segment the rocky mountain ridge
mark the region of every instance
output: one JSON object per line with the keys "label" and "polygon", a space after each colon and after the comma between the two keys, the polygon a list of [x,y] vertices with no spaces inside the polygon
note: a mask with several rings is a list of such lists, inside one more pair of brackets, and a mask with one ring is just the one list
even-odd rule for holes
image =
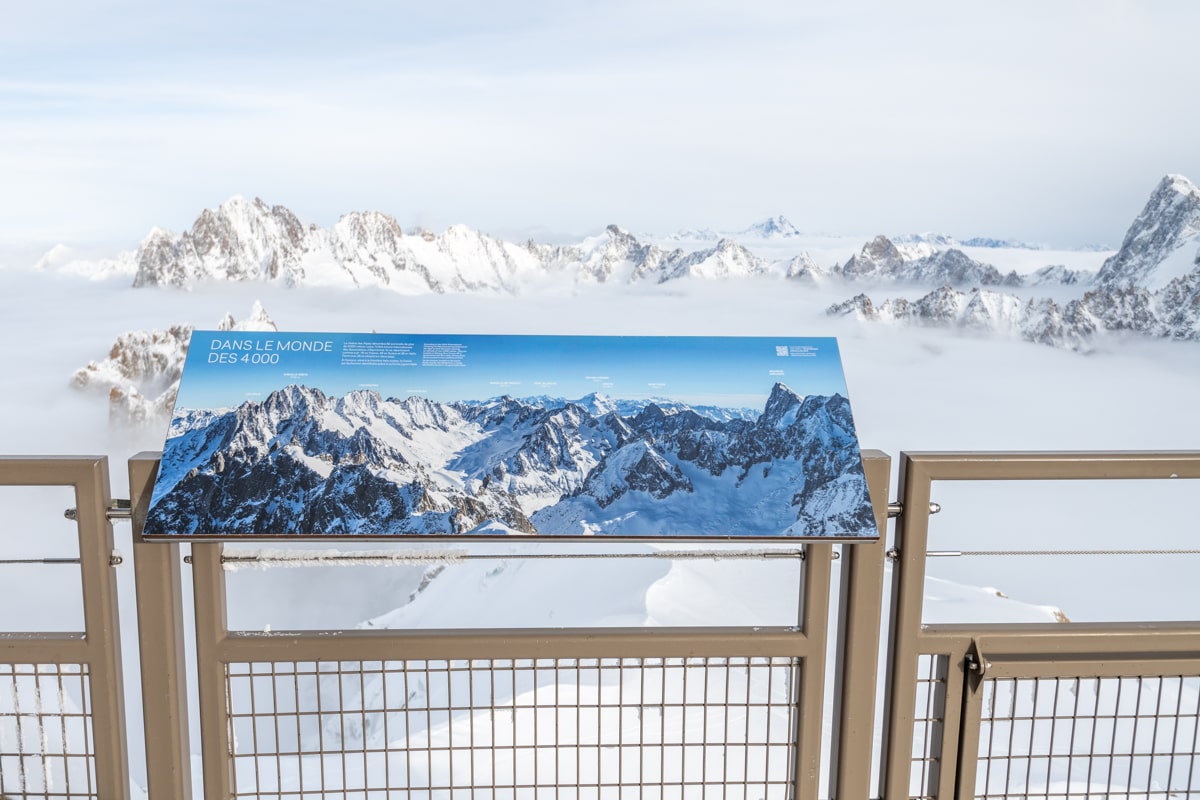
{"label": "rocky mountain ridge", "polygon": [[[72,375],[70,385],[77,390],[107,395],[111,420],[119,422],[161,422],[169,419],[175,403],[188,345],[194,326],[181,324],[164,329],[131,331],[119,335],[104,358],[90,362]],[[255,302],[248,317],[238,322],[229,312],[215,325],[217,330],[241,330],[274,331],[278,328],[259,302]]]}
{"label": "rocky mountain ridge", "polygon": [[[1096,274],[1051,264],[1029,273],[1004,272],[967,254],[945,236],[875,237],[844,262],[823,267],[807,253],[774,260],[756,254],[733,237],[717,238],[713,245],[691,250],[661,246],[615,225],[577,244],[509,243],[458,224],[440,234],[404,231],[394,218],[379,212],[346,213],[331,229],[303,225],[289,209],[239,197],[203,212],[189,231],[177,236],[162,230],[152,231],[135,253],[100,265],[105,275],[132,268],[135,286],[193,287],[207,281],[260,281],[292,286],[383,287],[404,294],[463,292],[514,294],[545,280],[563,280],[576,285],[660,283],[684,279],[721,280],[768,278],[828,288],[856,285],[926,290],[926,296],[877,301],[862,293],[829,307],[829,313],[880,322],[952,326],[1087,352],[1105,331],[1124,331],[1177,340],[1200,339],[1200,189],[1180,175],[1163,177],[1125,236],[1121,247]],[[741,232],[752,238],[793,237],[797,231],[784,217],[775,217]],[[1037,296],[1041,288],[1055,288],[1055,298]],[[952,296],[958,317],[943,311]],[[1079,291],[1075,297],[1062,297],[1062,286]],[[142,414],[140,401],[130,403],[133,415]],[[164,387],[151,387],[159,398]],[[990,240],[972,246],[1003,243]]]}
{"label": "rocky mountain ridge", "polygon": [[[844,271],[888,277],[895,274],[920,274],[943,285],[916,300],[895,298],[876,303],[864,293],[829,307],[828,313],[868,321],[939,326],[1006,335],[1083,352],[1093,349],[1096,335],[1102,331],[1129,332],[1182,341],[1200,341],[1200,188],[1181,175],[1167,175],[1159,183],[1126,234],[1121,247],[1093,277],[1060,267],[1046,267],[1024,280],[998,274],[948,254],[959,252],[952,249],[911,261],[907,268],[898,247],[881,236],[843,266]],[[996,286],[1015,287],[1052,284],[1087,287],[1081,296],[1061,304],[1045,297],[1024,297],[983,287]],[[968,293],[953,287],[965,284],[976,284]]]}
{"label": "rocky mountain ridge", "polygon": [[[782,259],[760,256],[747,247],[747,243],[797,239],[801,232],[783,216],[775,216],[736,233],[688,232],[670,238],[713,243],[699,248],[664,247],[614,224],[577,244],[551,245],[531,240],[517,245],[458,224],[439,234],[424,230],[406,233],[392,216],[374,211],[345,213],[331,228],[303,224],[288,208],[238,196],[200,214],[189,230],[177,235],[156,227],[134,251],[96,265],[97,275],[131,274],[134,287],[158,286],[188,288],[212,281],[269,282],[290,286],[379,287],[405,294],[460,292],[518,293],[525,287],[551,278],[577,283],[662,283],[684,278],[733,279],[764,276],[817,281],[932,283],[941,282],[1019,285],[1020,277],[969,258],[958,249],[941,250],[926,241],[900,242],[878,237],[847,263],[823,268],[806,252]],[[71,261],[71,271],[86,272],[84,266]],[[46,255],[42,269],[60,260]]]}

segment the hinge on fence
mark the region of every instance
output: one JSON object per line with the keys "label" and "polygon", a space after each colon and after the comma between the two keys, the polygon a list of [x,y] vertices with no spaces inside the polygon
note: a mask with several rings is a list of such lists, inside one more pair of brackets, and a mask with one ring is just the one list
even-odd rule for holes
{"label": "hinge on fence", "polygon": [[[119,520],[128,520],[132,518],[132,514],[131,501],[126,499],[111,499],[109,508],[105,512],[106,519],[110,521]],[[76,508],[69,508],[64,511],[64,517],[69,520],[73,521],[77,521],[78,517],[78,512]]]}
{"label": "hinge on fence", "polygon": [[116,520],[130,520],[132,517],[132,512],[131,501],[127,499],[113,499],[109,507],[106,511],[106,518],[111,521]]}
{"label": "hinge on fence", "polygon": [[[903,504],[899,501],[893,501],[888,504],[887,510],[889,519],[901,517],[904,511]],[[935,502],[929,502],[929,514],[932,515],[939,513],[941,509],[940,504]]]}
{"label": "hinge on fence", "polygon": [[982,652],[977,640],[973,640],[971,645],[964,657],[964,665],[968,680],[973,691],[985,677],[988,669],[991,665]]}

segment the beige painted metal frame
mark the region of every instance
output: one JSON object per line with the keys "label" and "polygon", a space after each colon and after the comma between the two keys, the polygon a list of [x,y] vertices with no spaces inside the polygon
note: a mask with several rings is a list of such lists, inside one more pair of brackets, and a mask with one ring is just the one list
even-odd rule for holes
{"label": "beige painted metal frame", "polygon": [[176,543],[146,543],[141,535],[158,467],[158,455],[142,453],[133,457],[128,464],[133,530],[133,550],[137,599],[148,797],[190,800],[192,791],[187,703],[188,699],[184,654],[182,584],[180,546]]}
{"label": "beige painted metal frame", "polygon": [[1039,624],[921,625],[931,486],[937,480],[973,480],[1200,479],[1200,452],[1154,453],[901,453],[899,487],[904,512],[896,531],[885,699],[884,753],[882,796],[890,800],[909,797],[918,665],[921,656],[943,656],[950,659],[937,786],[930,792],[935,797],[973,796],[979,732],[979,690],[982,677],[1044,677],[1200,675],[1200,622],[1119,624]]}
{"label": "beige painted metal frame", "polygon": [[[896,532],[884,704],[884,760],[880,793],[888,799],[909,797],[918,662],[924,655],[948,659],[938,776],[929,793],[937,797],[972,796],[980,731],[980,687],[986,679],[1200,675],[1200,623],[921,625],[931,486],[937,480],[1200,479],[1200,452],[1181,453],[902,453],[900,467],[901,520]],[[235,663],[461,659],[735,657],[777,656],[797,660],[794,796],[816,798],[821,767],[820,750],[833,543],[815,542],[806,547],[797,625],[762,629],[739,628],[363,631],[286,631],[269,635],[228,630],[220,543],[192,544],[200,720],[206,797],[223,798],[233,795],[227,665]],[[0,485],[61,485],[75,487],[85,611],[84,633],[6,634],[0,638],[0,661],[89,665],[99,797],[128,798],[127,765],[107,466],[105,458],[0,458]],[[140,536],[157,466],[158,454],[141,454],[129,462],[150,797],[191,798],[180,556],[179,544],[143,541]],[[871,798],[870,778],[886,543],[879,541],[841,544],[841,596],[838,611],[830,788],[834,798]],[[865,451],[864,462],[881,533],[886,526],[889,458],[878,451]]]}
{"label": "beige painted metal frame", "polygon": [[[401,654],[405,660],[629,657],[778,656],[799,660],[794,778],[794,797],[817,797],[821,766],[821,743],[833,543],[813,542],[806,545],[796,627],[656,628],[376,631],[283,631],[264,634],[228,630],[221,543],[191,543],[203,778],[207,799],[226,798],[233,794],[233,766],[226,673],[230,663],[353,661],[389,660]],[[145,452],[130,461],[130,472],[144,685],[146,737],[151,796],[189,797],[187,725],[182,650],[182,610],[178,544],[143,541],[141,534],[159,455]],[[842,634],[849,637],[841,657],[856,676],[874,686],[882,570],[867,568],[850,581],[850,612],[842,610]],[[840,705],[849,723],[840,725],[842,753],[869,760],[874,699],[844,683],[837,688],[847,698]],[[881,531],[886,521],[889,457],[877,451],[866,451],[864,461]],[[882,539],[859,559],[855,544],[842,545],[851,563],[882,561]],[[861,772],[861,764],[850,763],[838,769],[846,776]]]}
{"label": "beige painted metal frame", "polygon": [[111,505],[107,457],[100,456],[34,457],[0,456],[0,486],[68,486],[74,489],[84,616],[83,633],[6,633],[0,637],[0,662],[15,664],[86,664],[88,671],[97,796],[125,800],[130,797],[119,625],[112,527],[107,515]]}
{"label": "beige painted metal frame", "polygon": [[225,682],[225,664],[242,662],[323,661],[365,661],[395,659],[399,653],[407,660],[715,656],[785,656],[799,659],[798,720],[795,775],[796,797],[815,797],[818,791],[825,651],[832,544],[818,544],[807,547],[802,595],[803,618],[800,628],[639,628],[522,630],[332,631],[279,632],[268,635],[229,631],[226,624],[224,571],[220,561],[222,544],[193,544],[192,548],[196,622],[199,699],[205,793],[209,799],[230,797],[233,792],[232,753],[228,724],[229,710]]}
{"label": "beige painted metal frame", "polygon": [[891,461],[889,455],[877,450],[863,451],[863,461],[879,534],[877,541],[841,545],[840,576],[835,666],[833,676],[833,709],[829,795],[833,798],[866,798],[871,796],[871,784],[881,618],[883,603]]}

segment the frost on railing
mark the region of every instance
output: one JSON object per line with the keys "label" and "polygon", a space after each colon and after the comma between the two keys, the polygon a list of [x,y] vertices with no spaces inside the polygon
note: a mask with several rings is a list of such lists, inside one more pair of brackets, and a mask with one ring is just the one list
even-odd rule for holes
{"label": "frost on railing", "polygon": [[98,797],[92,729],[89,711],[89,678],[86,666],[71,664],[0,664],[0,797],[92,798]]}

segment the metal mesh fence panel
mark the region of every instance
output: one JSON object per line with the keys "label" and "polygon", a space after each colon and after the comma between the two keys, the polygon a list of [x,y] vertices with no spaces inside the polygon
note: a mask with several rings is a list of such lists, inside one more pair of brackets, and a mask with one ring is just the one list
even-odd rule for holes
{"label": "metal mesh fence panel", "polygon": [[230,663],[225,670],[236,796],[263,798],[529,798],[788,798],[792,793],[799,659],[786,657],[624,658],[565,658],[342,662]]}
{"label": "metal mesh fence panel", "polygon": [[1085,798],[1089,797],[1200,798],[1200,678],[1189,676],[1166,677],[1078,678],[1010,678],[985,680],[975,795],[979,797]]}
{"label": "metal mesh fence panel", "polygon": [[89,674],[85,664],[0,664],[0,797],[81,798],[98,797],[94,743],[90,706]]}
{"label": "metal mesh fence panel", "polygon": [[910,794],[914,798],[934,798],[940,774],[942,741],[945,719],[946,685],[949,660],[946,656],[922,655],[919,660],[916,699],[914,711],[914,728]]}

